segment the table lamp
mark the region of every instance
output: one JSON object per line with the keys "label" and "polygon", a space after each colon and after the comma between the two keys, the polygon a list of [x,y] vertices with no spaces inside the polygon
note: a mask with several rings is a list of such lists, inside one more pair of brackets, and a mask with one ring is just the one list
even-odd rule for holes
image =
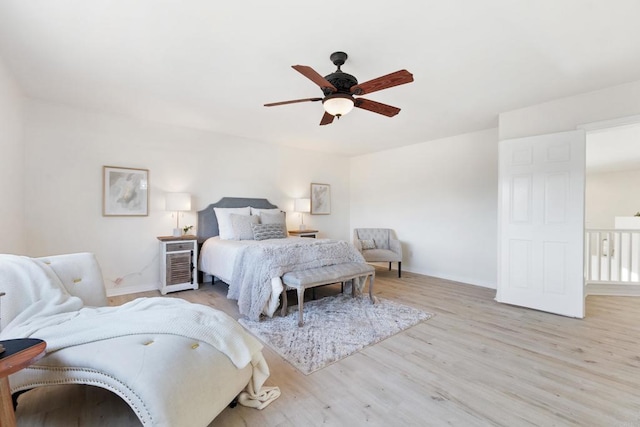
{"label": "table lamp", "polygon": [[301,222],[299,228],[301,231],[307,229],[304,223],[303,218],[304,213],[310,212],[310,198],[300,198],[294,200],[294,211],[300,213]]}
{"label": "table lamp", "polygon": [[191,195],[188,193],[166,193],[166,211],[176,211],[176,227],[173,231],[173,236],[178,237],[182,236],[182,231],[179,225],[179,220],[180,212],[189,211],[191,210]]}

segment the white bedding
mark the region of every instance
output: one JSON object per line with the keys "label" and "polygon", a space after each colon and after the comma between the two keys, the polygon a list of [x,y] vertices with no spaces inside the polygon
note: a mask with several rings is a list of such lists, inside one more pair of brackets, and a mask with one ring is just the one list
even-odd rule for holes
{"label": "white bedding", "polygon": [[234,275],[234,267],[238,256],[246,247],[263,244],[261,242],[274,242],[277,244],[286,245],[294,243],[313,243],[313,239],[302,239],[299,237],[288,237],[285,239],[272,239],[264,241],[248,240],[225,240],[217,236],[209,238],[205,241],[200,251],[199,269],[205,273],[212,275],[220,279],[229,285]]}
{"label": "white bedding", "polygon": [[[233,271],[239,258],[247,247],[259,245],[263,242],[280,242],[280,244],[290,244],[302,240],[298,237],[289,237],[285,239],[277,239],[261,241],[251,240],[227,240],[216,236],[206,240],[201,249],[200,254],[200,270],[207,274],[214,276],[230,285],[238,273]],[[277,307],[279,301],[279,297],[283,289],[283,285],[280,277],[276,277],[271,280],[271,296],[261,312],[271,316]],[[238,299],[236,296],[232,299]]]}
{"label": "white bedding", "polygon": [[212,275],[222,280],[226,283],[230,283],[233,273],[233,268],[235,264],[235,260],[239,252],[249,245],[258,243],[257,241],[251,240],[223,240],[216,236],[206,240],[200,250],[200,254],[199,269],[205,273]]}
{"label": "white bedding", "polygon": [[272,316],[278,305],[280,295],[283,289],[281,277],[286,272],[349,262],[365,262],[359,252],[347,242],[327,239],[314,239],[294,237],[283,239],[271,239],[259,241],[249,240],[238,241],[221,239],[214,237],[205,241],[200,254],[200,270],[219,278],[229,284],[228,298],[238,299],[240,313],[256,321],[261,313]]}

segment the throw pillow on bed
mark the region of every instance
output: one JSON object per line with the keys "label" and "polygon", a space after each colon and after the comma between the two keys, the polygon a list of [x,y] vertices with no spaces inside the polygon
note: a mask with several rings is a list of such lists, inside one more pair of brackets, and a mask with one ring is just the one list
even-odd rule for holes
{"label": "throw pillow on bed", "polygon": [[285,227],[281,224],[252,224],[253,235],[255,240],[261,240],[283,238],[287,238]]}
{"label": "throw pillow on bed", "polygon": [[269,213],[263,212],[260,215],[260,222],[263,224],[280,224],[284,226],[286,225],[285,214],[284,212]]}
{"label": "throw pillow on bed", "polygon": [[219,237],[224,240],[234,239],[233,227],[231,222],[230,215],[235,214],[250,216],[250,207],[247,207],[241,208],[220,208],[214,207],[216,218],[218,223]]}
{"label": "throw pillow on bed", "polygon": [[370,240],[364,239],[366,240],[360,240],[361,246],[363,250],[367,250],[374,249],[376,248],[375,243],[376,242],[372,239],[368,239]]}
{"label": "throw pillow on bed", "polygon": [[235,214],[230,214],[231,224],[232,222],[233,236],[234,240],[253,240],[254,238],[252,227],[253,224],[259,224],[259,216],[251,216]]}

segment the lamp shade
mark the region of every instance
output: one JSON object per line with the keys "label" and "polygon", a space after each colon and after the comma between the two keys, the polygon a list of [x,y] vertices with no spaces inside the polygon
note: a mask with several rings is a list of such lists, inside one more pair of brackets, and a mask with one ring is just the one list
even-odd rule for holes
{"label": "lamp shade", "polygon": [[323,106],[326,112],[334,116],[339,117],[344,115],[348,113],[353,109],[354,105],[354,100],[352,96],[348,94],[336,93],[337,94],[328,95],[323,101]]}
{"label": "lamp shade", "polygon": [[188,193],[166,193],[166,211],[187,211],[191,210],[191,195]]}
{"label": "lamp shade", "polygon": [[294,211],[297,212],[307,213],[310,212],[310,199],[308,198],[300,198],[294,200]]}

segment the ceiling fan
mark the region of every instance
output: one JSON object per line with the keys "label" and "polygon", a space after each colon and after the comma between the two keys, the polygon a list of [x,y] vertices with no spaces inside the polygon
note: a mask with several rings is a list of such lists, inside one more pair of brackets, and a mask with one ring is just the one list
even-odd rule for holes
{"label": "ceiling fan", "polygon": [[337,68],[335,72],[323,77],[309,66],[301,65],[292,65],[294,69],[315,83],[322,89],[324,97],[307,98],[264,104],[264,106],[269,107],[302,102],[313,102],[322,101],[325,112],[319,125],[326,125],[332,123],[335,117],[339,118],[348,113],[355,107],[363,109],[390,117],[394,116],[400,112],[399,108],[363,98],[355,98],[354,95],[363,95],[384,89],[412,82],[414,76],[406,70],[397,71],[359,84],[356,78],[349,74],[342,72],[340,67],[344,64],[348,56],[343,52],[335,52],[330,55],[330,59]]}

